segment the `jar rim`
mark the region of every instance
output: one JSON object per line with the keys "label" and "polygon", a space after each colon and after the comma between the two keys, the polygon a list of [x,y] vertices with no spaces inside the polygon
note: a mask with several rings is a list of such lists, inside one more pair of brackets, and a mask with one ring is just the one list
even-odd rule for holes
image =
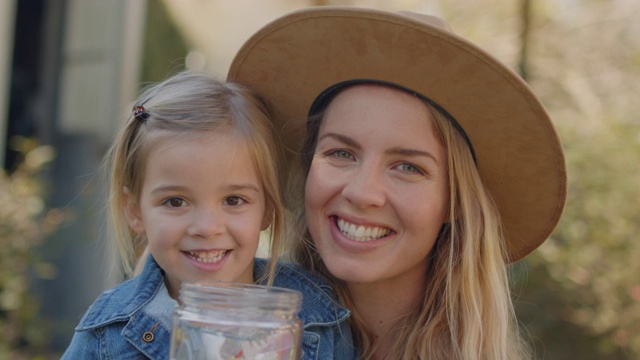
{"label": "jar rim", "polygon": [[220,282],[185,282],[181,283],[180,296],[181,301],[186,304],[194,304],[205,307],[213,307],[221,305],[230,306],[234,305],[240,307],[258,307],[266,309],[279,310],[284,310],[291,309],[297,311],[301,308],[302,295],[299,291],[291,289],[279,287],[254,284],[218,281]]}

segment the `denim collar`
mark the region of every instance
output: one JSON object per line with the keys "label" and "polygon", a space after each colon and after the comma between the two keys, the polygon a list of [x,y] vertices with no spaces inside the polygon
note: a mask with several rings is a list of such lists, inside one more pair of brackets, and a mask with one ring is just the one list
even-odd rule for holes
{"label": "denim collar", "polygon": [[[167,291],[164,285],[163,271],[150,255],[141,274],[124,282],[112,289],[105,291],[95,302],[83,318],[77,328],[78,331],[99,327],[115,322],[128,321],[133,315],[139,311],[153,300],[173,303],[168,305],[177,306],[177,302],[168,296],[156,296],[159,291]],[[170,314],[155,314],[164,317],[168,317],[162,322],[171,321]],[[151,306],[150,309],[157,306]]]}

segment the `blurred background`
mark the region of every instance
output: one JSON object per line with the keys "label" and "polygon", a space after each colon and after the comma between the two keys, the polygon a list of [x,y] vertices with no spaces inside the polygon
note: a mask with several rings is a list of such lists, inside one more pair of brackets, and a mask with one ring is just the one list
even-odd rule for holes
{"label": "blurred background", "polygon": [[634,0],[385,0],[314,0],[0,0],[0,166],[0,322],[0,359],[57,359],[66,347],[81,316],[99,293],[122,280],[105,233],[103,182],[100,160],[128,113],[141,88],[187,67],[224,78],[233,55],[247,38],[262,25],[287,12],[307,6],[345,5],[429,13],[446,18],[455,32],[475,42],[520,73],[529,82],[549,110],[565,147],[569,178],[568,203],[561,222],[551,238],[532,255],[512,267],[514,298],[522,327],[540,359],[640,359],[640,111],[640,1]]}

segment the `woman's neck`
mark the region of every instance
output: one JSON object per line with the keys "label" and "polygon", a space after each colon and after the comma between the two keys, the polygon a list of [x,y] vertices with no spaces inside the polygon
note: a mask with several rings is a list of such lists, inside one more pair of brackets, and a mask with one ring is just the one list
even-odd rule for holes
{"label": "woman's neck", "polygon": [[375,352],[372,359],[383,359],[388,354],[396,340],[398,333],[394,329],[398,324],[398,320],[410,313],[422,300],[424,293],[424,279],[399,279],[395,278],[373,284],[363,283],[349,283],[347,287],[353,302],[366,328],[374,337]]}

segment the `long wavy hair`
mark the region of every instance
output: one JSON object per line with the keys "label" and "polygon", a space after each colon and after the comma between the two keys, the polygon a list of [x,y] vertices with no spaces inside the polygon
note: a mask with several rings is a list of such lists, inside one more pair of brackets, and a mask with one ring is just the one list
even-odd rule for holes
{"label": "long wavy hair", "polygon": [[143,106],[148,117],[143,120],[131,115],[106,155],[104,163],[109,177],[109,225],[117,244],[125,277],[131,276],[136,263],[141,254],[147,252],[147,239],[139,236],[130,228],[125,215],[125,189],[137,200],[140,196],[147,159],[155,144],[168,138],[199,136],[208,132],[231,130],[240,141],[246,141],[256,170],[264,190],[266,209],[273,214],[269,229],[270,243],[270,258],[266,273],[261,275],[259,281],[266,280],[271,284],[275,271],[276,260],[280,256],[284,231],[284,209],[280,192],[279,153],[281,148],[264,104],[252,91],[236,83],[219,81],[206,75],[186,71],[174,75],[163,81],[146,88],[136,102],[136,106]]}
{"label": "long wavy hair", "polygon": [[[526,359],[531,357],[528,347],[520,336],[511,299],[507,271],[507,256],[500,218],[495,204],[484,186],[468,146],[461,134],[447,117],[435,107],[425,102],[432,115],[434,132],[446,152],[450,209],[447,224],[442,229],[427,261],[429,265],[421,306],[407,310],[406,314],[396,322],[393,334],[395,338],[394,346],[386,352],[389,359],[503,360]],[[304,207],[298,207],[297,235],[290,255],[293,261],[322,275],[332,283],[342,304],[352,311],[351,326],[355,342],[363,359],[371,358],[376,349],[376,342],[372,334],[365,326],[348,292],[344,282],[332,276],[322,261],[310,236],[304,217]],[[301,155],[302,165],[300,171],[304,174],[299,181],[304,182],[309,171],[315,150],[322,113],[310,117]],[[303,184],[299,183],[300,194],[304,192]]]}

